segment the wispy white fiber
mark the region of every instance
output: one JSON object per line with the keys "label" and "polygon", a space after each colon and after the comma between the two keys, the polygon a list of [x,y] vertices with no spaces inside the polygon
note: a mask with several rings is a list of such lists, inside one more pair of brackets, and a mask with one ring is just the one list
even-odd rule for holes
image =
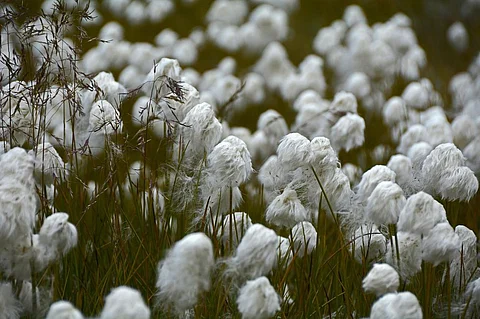
{"label": "wispy white fiber", "polygon": [[262,276],[253,280],[247,281],[245,285],[241,288],[236,302],[238,306],[238,310],[242,315],[242,319],[267,319],[273,317],[276,312],[280,310],[280,305],[281,299],[274,289],[267,278]]}

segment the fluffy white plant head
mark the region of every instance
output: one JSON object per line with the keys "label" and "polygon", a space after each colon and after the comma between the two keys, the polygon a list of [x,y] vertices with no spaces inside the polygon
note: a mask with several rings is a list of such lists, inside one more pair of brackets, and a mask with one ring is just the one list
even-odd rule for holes
{"label": "fluffy white plant head", "polygon": [[412,162],[410,158],[406,156],[401,154],[397,154],[390,157],[390,158],[387,164],[387,167],[394,171],[396,175],[396,182],[403,188],[407,189],[413,186],[412,184],[414,183],[413,168]]}
{"label": "fluffy white plant head", "polygon": [[[353,202],[354,194],[350,186],[350,182],[348,178],[341,169],[335,168],[332,175],[327,175],[326,181],[323,182],[326,195],[329,200],[333,210],[337,212],[350,209]],[[322,204],[322,208],[331,213],[327,200],[323,197]],[[316,199],[318,200],[320,194],[318,193]],[[318,188],[318,192],[322,191]]]}
{"label": "fluffy white plant head", "polygon": [[284,191],[271,202],[267,208],[265,215],[266,215],[266,220],[270,223],[280,227],[291,228],[299,222],[304,221],[308,219],[308,214],[306,210],[300,201],[295,190],[291,189],[287,187]]}
{"label": "fluffy white plant head", "polygon": [[411,159],[413,171],[414,175],[421,177],[423,173],[421,171],[423,164],[424,161],[433,149],[431,145],[426,142],[419,142],[414,144],[409,148],[407,152],[407,156]]}
{"label": "fluffy white plant head", "polygon": [[335,94],[334,99],[331,104],[330,107],[330,111],[335,112],[340,112],[357,113],[357,101],[355,97],[352,93],[342,91]]}
{"label": "fluffy white plant head", "polygon": [[423,313],[417,297],[411,293],[407,291],[406,292],[396,293],[390,293],[385,295],[376,301],[373,305],[370,314],[370,319],[423,319]]}
{"label": "fluffy white plant head", "polygon": [[265,78],[267,87],[272,90],[277,90],[287,77],[295,72],[295,68],[289,60],[286,50],[283,45],[278,42],[271,42],[264,48],[261,58],[257,62],[254,69]]}
{"label": "fluffy white plant head", "polygon": [[399,231],[426,235],[437,223],[447,222],[446,212],[442,204],[438,202],[430,195],[424,192],[420,192],[408,198],[405,205],[400,213],[397,227]]}
{"label": "fluffy white plant head", "polygon": [[154,65],[148,74],[145,79],[145,83],[142,87],[142,91],[148,96],[156,100],[161,97],[165,96],[170,93],[167,87],[166,83],[167,77],[172,79],[176,81],[180,80],[181,68],[178,61],[174,59],[162,58],[159,62]]}
{"label": "fluffy white plant head", "polygon": [[313,138],[310,143],[311,153],[309,163],[317,170],[319,174],[327,170],[332,170],[338,167],[339,161],[337,155],[335,151],[332,147],[329,139],[325,137],[322,136]]}
{"label": "fluffy white plant head", "polygon": [[78,237],[76,227],[68,221],[69,216],[65,213],[54,213],[46,218],[40,230],[39,234],[33,237],[33,243],[36,265],[37,270],[39,271],[46,268],[51,263],[57,260],[66,254],[77,245]]}
{"label": "fluffy white plant head", "polygon": [[281,138],[289,132],[288,127],[284,119],[277,111],[273,110],[268,110],[261,114],[257,122],[257,129],[264,131],[266,136],[271,143],[276,147]]}
{"label": "fluffy white plant head", "polygon": [[[385,261],[400,272],[401,277],[405,279],[413,276],[421,271],[422,260],[421,235],[407,232],[397,232],[397,238],[395,241],[395,236],[392,237],[393,251],[391,245],[388,245]],[[398,261],[396,249],[396,241],[398,241],[398,249],[400,257],[400,268],[398,268]]]}
{"label": "fluffy white plant head", "polygon": [[473,171],[468,166],[462,166],[458,167],[447,167],[443,173],[441,179],[441,183],[435,191],[444,199],[451,201],[457,200],[467,202],[474,197],[478,190],[479,184],[478,180]]}
{"label": "fluffy white plant head", "polygon": [[466,159],[458,148],[452,143],[443,143],[434,148],[425,159],[422,166],[425,189],[429,192],[435,194],[439,193],[440,189],[446,186],[444,183],[445,170],[463,166],[466,164]]}
{"label": "fluffy white plant head", "polygon": [[8,245],[9,241],[20,242],[28,239],[32,232],[35,221],[35,214],[37,205],[34,188],[34,180],[33,176],[34,162],[32,157],[28,155],[26,151],[20,148],[14,148],[0,156],[0,167],[2,167],[2,173],[0,176],[0,246]]}
{"label": "fluffy white plant head", "polygon": [[453,137],[454,144],[460,148],[460,149],[464,149],[473,139],[479,135],[479,128],[475,122],[475,119],[470,117],[467,115],[460,114],[453,121],[451,125]]}
{"label": "fluffy white plant head", "polygon": [[402,94],[402,97],[405,101],[408,106],[413,108],[422,110],[427,108],[429,105],[429,92],[421,83],[417,82],[411,82],[405,89]]}
{"label": "fluffy white plant head", "polygon": [[342,165],[341,169],[344,174],[348,177],[351,186],[355,186],[360,180],[363,173],[362,169],[358,166],[355,165],[351,163],[347,163]]}
{"label": "fluffy white plant head", "polygon": [[90,111],[88,131],[91,132],[102,132],[106,135],[112,134],[116,132],[120,132],[122,128],[122,124],[119,111],[109,102],[106,100],[100,100],[93,103]]}
{"label": "fluffy white plant head", "polygon": [[400,97],[396,96],[389,99],[384,106],[382,113],[384,122],[387,126],[392,127],[399,124],[407,121],[408,117],[407,107],[405,101]]}
{"label": "fluffy white plant head", "polygon": [[278,160],[282,165],[287,167],[296,168],[306,164],[309,161],[311,152],[310,142],[307,138],[302,135],[298,133],[290,133],[282,138],[278,146],[277,151]]}
{"label": "fluffy white plant head", "polygon": [[362,286],[365,291],[375,293],[378,298],[388,293],[392,293],[397,291],[400,283],[399,276],[397,272],[393,267],[388,264],[382,263],[380,264],[378,263],[373,265],[373,268],[368,272],[367,276],[363,279]]}
{"label": "fluffy white plant head", "polygon": [[422,258],[436,266],[443,262],[450,262],[456,257],[461,245],[459,237],[448,222],[438,223],[422,240]]}
{"label": "fluffy white plant head", "polygon": [[371,92],[371,86],[369,77],[365,73],[361,72],[355,72],[349,76],[347,80],[344,85],[345,90],[354,94],[357,99],[362,99],[367,97]]}
{"label": "fluffy white plant head", "polygon": [[287,174],[282,174],[282,166],[278,163],[278,159],[277,155],[272,155],[266,160],[260,169],[258,175],[258,179],[261,184],[268,190],[274,190],[281,189],[284,183],[284,179]]}
{"label": "fluffy white plant head", "polygon": [[368,198],[372,193],[379,183],[386,181],[395,182],[395,178],[396,176],[395,172],[386,166],[382,165],[376,165],[367,171],[363,174],[360,182],[357,186],[356,191],[358,198],[362,203],[366,203]]}
{"label": "fluffy white plant head", "polygon": [[210,275],[214,265],[213,245],[210,239],[204,233],[193,233],[186,236],[176,243],[168,253],[165,259],[158,264],[158,276],[156,285],[157,289],[158,304],[167,309],[171,306],[180,314],[195,306],[198,300],[199,294],[209,290],[211,283]]}
{"label": "fluffy white plant head", "polygon": [[292,246],[289,238],[278,236],[278,258],[277,263],[286,266],[288,266],[292,259],[293,259],[293,255]]}
{"label": "fluffy white plant head", "polygon": [[480,171],[480,158],[477,156],[480,152],[480,137],[477,137],[469,143],[464,149],[463,152],[467,159],[467,163],[466,165],[476,173],[478,174]]}
{"label": "fluffy white plant head", "polygon": [[[224,187],[213,190],[209,192],[204,191],[202,194],[204,203],[204,205],[199,213],[202,215],[197,217],[203,217],[204,212],[207,211],[208,213],[208,218],[218,219],[220,215],[223,215],[229,213],[233,210],[237,209],[243,200],[242,194],[239,187],[234,187],[224,186]],[[232,195],[230,200],[230,191]]]}
{"label": "fluffy white plant head", "polygon": [[467,50],[469,45],[469,36],[467,31],[464,25],[459,20],[450,26],[447,31],[447,39],[451,47],[452,47],[459,52],[463,52]]}
{"label": "fluffy white plant head", "polygon": [[121,287],[114,288],[105,299],[105,305],[100,315],[100,319],[150,319],[150,310],[145,303],[140,292],[132,288],[125,286],[119,286]]}
{"label": "fluffy white plant head", "polygon": [[419,142],[427,142],[427,130],[422,124],[416,124],[409,127],[407,131],[401,136],[400,142],[397,148],[397,151],[402,154],[406,154],[412,145]]}
{"label": "fluffy white plant head", "polygon": [[274,231],[260,224],[253,224],[246,232],[235,252],[235,255],[227,261],[228,267],[227,273],[228,272],[235,276],[239,276],[246,279],[253,279],[268,274],[272,269],[276,263],[277,259],[277,255],[278,237]]}
{"label": "fluffy white plant head", "polygon": [[226,186],[237,187],[246,181],[250,176],[253,170],[252,166],[251,157],[246,145],[242,140],[234,136],[228,136],[213,148],[207,158],[207,166],[205,170],[207,186],[211,189],[215,189]]}
{"label": "fluffy white plant head", "polygon": [[452,281],[457,286],[461,286],[465,287],[469,279],[477,267],[477,236],[472,230],[467,227],[462,225],[455,226],[455,232],[458,236],[460,241],[460,247],[455,256],[450,263],[450,276]]}
{"label": "fluffy white plant head", "polygon": [[311,223],[307,221],[303,221],[295,225],[292,229],[293,243],[295,251],[299,257],[303,257],[306,253],[307,255],[311,254],[316,247],[317,243],[317,231]]}
{"label": "fluffy white plant head", "polygon": [[[221,239],[226,247],[229,243],[232,239],[232,247],[237,247],[240,241],[247,230],[252,224],[251,218],[244,212],[236,212],[232,215],[233,214],[226,215],[223,222],[223,226],[221,234],[217,235],[221,235]],[[232,233],[229,232],[232,230]]]}
{"label": "fluffy white plant head", "polygon": [[364,260],[368,263],[383,256],[385,254],[387,247],[386,239],[384,235],[380,233],[380,232],[376,226],[372,224],[370,225],[364,224],[357,229],[353,234],[352,243],[349,250],[354,250],[354,256],[358,263],[362,263]]}
{"label": "fluffy white plant head", "polygon": [[477,279],[469,283],[465,292],[465,298],[466,300],[470,300],[470,302],[467,314],[477,313],[477,315],[480,310],[480,278]]}
{"label": "fluffy white plant head", "polygon": [[84,318],[81,312],[73,306],[70,302],[66,301],[57,301],[51,305],[48,312],[46,316],[46,319],[82,319]]}
{"label": "fluffy white plant head", "polygon": [[22,306],[20,302],[16,299],[11,283],[4,282],[0,282],[0,308],[1,312],[0,314],[0,318],[5,319],[19,319],[22,312]]}
{"label": "fluffy white plant head", "polygon": [[56,178],[61,178],[66,175],[65,164],[60,156],[53,146],[49,143],[43,143],[38,145],[34,150],[29,151],[29,155],[34,156],[35,164],[35,175],[38,181],[45,184],[52,184]]}
{"label": "fluffy white plant head", "polygon": [[280,310],[280,305],[281,299],[267,278],[262,276],[253,280],[247,281],[245,285],[241,288],[236,302],[238,306],[238,310],[242,315],[242,319],[267,319],[273,317],[276,312]]}
{"label": "fluffy white plant head", "polygon": [[340,118],[335,125],[331,128],[331,137],[332,143],[335,149],[339,151],[343,149],[347,152],[354,148],[362,146],[365,140],[364,132],[365,128],[365,123],[364,119],[360,116],[356,114],[349,113]]}
{"label": "fluffy white plant head", "polygon": [[211,152],[216,144],[220,141],[222,134],[222,126],[215,116],[212,107],[207,103],[200,103],[193,107],[187,114],[180,129],[181,142],[179,137],[177,138],[177,142],[182,143],[185,150],[185,152],[183,156],[184,160],[196,162],[203,160],[203,155]]}
{"label": "fluffy white plant head", "polygon": [[378,226],[383,225],[396,224],[398,220],[398,216],[405,205],[406,201],[403,191],[398,184],[388,181],[380,182],[369,197],[368,196],[366,211],[366,218]]}
{"label": "fluffy white plant head", "polygon": [[222,22],[224,23],[238,25],[242,24],[249,11],[247,2],[242,0],[226,1],[214,1],[210,7],[206,15],[206,20],[210,23],[216,21]]}

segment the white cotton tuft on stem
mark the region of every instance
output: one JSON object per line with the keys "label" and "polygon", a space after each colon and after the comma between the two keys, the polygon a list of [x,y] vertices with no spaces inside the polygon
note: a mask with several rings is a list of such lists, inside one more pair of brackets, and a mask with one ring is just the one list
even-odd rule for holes
{"label": "white cotton tuft on stem", "polygon": [[422,240],[422,260],[432,263],[435,267],[436,266],[443,262],[450,262],[456,255],[461,246],[460,240],[458,236],[454,231],[451,225],[447,222],[443,222],[437,224]]}
{"label": "white cotton tuft on stem", "polygon": [[423,317],[422,309],[416,296],[407,291],[406,292],[394,293],[390,293],[385,295],[376,301],[373,305],[370,314],[370,319],[422,319]]}
{"label": "white cotton tuft on stem", "polygon": [[442,204],[438,202],[430,195],[424,192],[420,192],[408,198],[405,205],[400,213],[397,227],[399,231],[408,232],[426,235],[436,224],[447,221],[446,212]]}
{"label": "white cotton tuft on stem", "polygon": [[311,149],[310,142],[307,138],[302,135],[298,133],[290,133],[282,138],[278,146],[277,151],[278,160],[281,165],[291,168],[296,168],[301,166],[307,164],[310,158],[311,153]]}
{"label": "white cotton tuft on stem", "polygon": [[8,282],[0,282],[0,308],[1,312],[0,314],[0,318],[5,319],[19,319],[22,313],[22,306],[19,300],[15,296],[15,294],[12,288],[12,284]]}
{"label": "white cotton tuft on stem", "polygon": [[241,288],[236,302],[238,306],[238,310],[242,315],[242,319],[267,319],[273,317],[276,312],[280,310],[280,305],[281,299],[274,289],[267,278],[262,276],[253,280],[247,281],[245,285]]}
{"label": "white cotton tuft on stem", "polygon": [[396,176],[395,172],[386,166],[382,165],[376,165],[367,171],[363,174],[360,183],[356,186],[357,191],[356,192],[358,197],[361,202],[366,204],[368,198],[372,193],[379,183],[386,181],[395,182],[395,178]]}
{"label": "white cotton tuft on stem", "polygon": [[150,319],[150,310],[145,303],[140,292],[132,288],[125,286],[121,286],[116,288],[115,288],[109,293],[105,299],[105,305],[100,315],[100,319]]}
{"label": "white cotton tuft on stem", "polygon": [[468,281],[477,268],[477,236],[472,230],[462,225],[455,226],[455,232],[458,236],[460,241],[460,246],[450,263],[450,278],[456,287],[465,287]]}
{"label": "white cotton tuft on stem", "polygon": [[211,281],[210,277],[214,264],[213,245],[210,239],[204,233],[193,233],[186,236],[179,241],[175,243],[166,256],[158,265],[157,290],[158,305],[166,309],[172,306],[178,314],[182,314],[187,310],[193,308],[197,302],[200,294],[210,289]]}
{"label": "white cotton tuft on stem", "polygon": [[[225,246],[229,245],[230,241],[232,241],[232,247],[237,248],[238,244],[248,229],[252,224],[251,218],[244,212],[236,212],[233,214],[229,214],[224,217],[223,226],[221,233],[221,237],[222,241]],[[218,235],[220,236],[220,231]]]}
{"label": "white cotton tuft on stem", "polygon": [[227,268],[227,273],[232,275],[233,278],[238,277],[246,279],[253,279],[268,274],[273,268],[277,260],[277,255],[278,237],[274,231],[260,224],[254,224],[248,228],[248,229],[237,248],[234,256],[227,260],[228,270]]}
{"label": "white cotton tuft on stem", "polygon": [[400,280],[397,271],[391,266],[387,264],[374,264],[372,269],[368,272],[367,276],[363,279],[362,284],[363,289],[367,292],[375,293],[378,298],[387,293],[391,293],[396,292],[400,284]]}
{"label": "white cotton tuft on stem", "polygon": [[66,301],[57,301],[51,305],[48,312],[46,316],[46,319],[82,319],[84,318],[81,312],[73,306],[70,302]]}
{"label": "white cotton tuft on stem", "polygon": [[343,149],[347,152],[354,148],[359,147],[363,145],[365,140],[364,133],[365,127],[365,123],[364,119],[360,116],[356,114],[348,113],[339,119],[335,125],[331,129],[331,134],[332,146],[338,151]]}
{"label": "white cotton tuft on stem", "polygon": [[367,200],[366,214],[366,218],[376,224],[377,226],[384,225],[396,224],[398,220],[398,217],[406,202],[406,200],[402,190],[397,184],[389,181],[386,181],[379,183]]}
{"label": "white cotton tuft on stem", "polygon": [[228,136],[213,148],[207,158],[206,170],[204,170],[207,186],[209,191],[224,187],[238,187],[248,179],[253,170],[252,166],[251,157],[246,145],[242,140],[234,136]]}
{"label": "white cotton tuft on stem", "polygon": [[291,228],[296,224],[303,221],[307,220],[308,214],[306,210],[300,201],[295,190],[286,187],[283,192],[272,201],[267,208],[265,215],[268,222],[272,224],[280,227]]}
{"label": "white cotton tuft on stem", "polygon": [[[404,279],[409,278],[421,271],[422,263],[421,235],[407,232],[397,232],[396,236],[392,237],[390,246],[388,245],[385,261],[396,269]],[[400,255],[398,260],[397,251]],[[398,248],[396,247],[398,242]]]}
{"label": "white cotton tuft on stem", "polygon": [[354,256],[357,262],[361,263],[364,261],[368,263],[373,260],[377,259],[381,257],[385,254],[387,247],[386,238],[378,229],[375,225],[365,224],[361,226],[354,232],[351,245],[349,246],[350,250],[354,252]]}
{"label": "white cotton tuft on stem", "polygon": [[295,252],[300,257],[311,254],[316,247],[317,243],[317,231],[311,223],[307,221],[303,221],[295,225],[292,229],[292,235]]}

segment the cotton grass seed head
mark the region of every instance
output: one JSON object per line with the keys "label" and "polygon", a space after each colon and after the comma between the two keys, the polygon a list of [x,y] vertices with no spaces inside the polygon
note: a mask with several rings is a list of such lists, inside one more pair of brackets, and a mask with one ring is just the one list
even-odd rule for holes
{"label": "cotton grass seed head", "polygon": [[408,232],[426,235],[436,224],[447,221],[446,212],[442,204],[438,202],[430,195],[424,192],[420,192],[408,198],[405,205],[400,213],[400,214],[397,226],[399,231]]}
{"label": "cotton grass seed head", "polygon": [[78,240],[76,227],[72,224],[68,222],[68,214],[59,212],[51,215],[46,218],[40,230],[39,235],[39,240],[40,244],[45,246],[49,246],[56,250],[59,254],[64,255],[74,247],[76,246]]}
{"label": "cotton grass seed head", "polygon": [[274,289],[267,278],[262,276],[253,280],[247,281],[245,285],[241,288],[236,302],[238,306],[238,310],[242,315],[242,319],[267,319],[273,317],[276,312],[280,310],[280,305],[281,299]]}
{"label": "cotton grass seed head", "polygon": [[287,187],[284,191],[271,202],[266,211],[266,220],[270,223],[280,227],[290,228],[299,222],[303,221],[307,219],[307,212],[298,197],[296,191]]}
{"label": "cotton grass seed head", "polygon": [[443,176],[446,169],[450,169],[466,165],[466,160],[461,151],[452,143],[445,143],[439,145],[433,149],[423,162],[422,169],[425,187],[427,191],[436,194],[444,185]]}
{"label": "cotton grass seed head", "polygon": [[451,201],[457,200],[467,202],[477,193],[479,185],[478,179],[470,168],[465,166],[458,167],[448,167],[443,173],[441,179],[441,183],[435,191],[444,199]]}
{"label": "cotton grass seed head", "polygon": [[352,243],[349,250],[354,250],[354,256],[357,262],[361,263],[365,260],[367,263],[371,261],[379,258],[385,254],[387,248],[386,245],[386,239],[384,235],[380,233],[380,232],[376,226],[372,224],[365,224],[356,229],[353,235]]}
{"label": "cotton grass seed head", "polygon": [[396,293],[390,293],[385,295],[376,301],[373,305],[370,314],[370,319],[422,319],[423,317],[422,309],[416,296],[407,291],[406,292]]}
{"label": "cotton grass seed head", "polygon": [[166,309],[173,307],[176,312],[180,314],[195,306],[200,294],[210,289],[210,275],[214,264],[213,245],[210,239],[204,233],[193,233],[184,237],[173,246],[165,258],[158,264],[157,291],[158,305]]}
{"label": "cotton grass seed head", "polygon": [[387,264],[374,264],[372,268],[364,279],[363,278],[362,286],[365,291],[375,293],[378,298],[387,293],[391,293],[396,292],[400,284],[398,272],[391,266]]}
{"label": "cotton grass seed head", "polygon": [[15,296],[15,294],[12,288],[12,284],[8,282],[0,282],[0,308],[1,312],[0,317],[3,319],[19,319],[23,309],[21,304],[19,300]]}
{"label": "cotton grass seed head", "polygon": [[[188,161],[196,161],[203,160],[203,155],[210,153],[216,144],[220,141],[222,134],[222,126],[215,116],[215,114],[211,106],[207,103],[201,103],[194,106],[186,115],[183,124],[180,128],[180,132],[181,140],[185,148],[185,152],[183,158]],[[178,138],[178,143],[180,143],[180,138]]]}
{"label": "cotton grass seed head", "polygon": [[331,135],[332,143],[334,148],[339,151],[343,149],[348,152],[352,149],[357,147],[362,146],[365,140],[364,134],[365,126],[365,122],[363,118],[357,114],[353,114],[349,113],[340,118],[335,125],[331,128]]}
{"label": "cotton grass seed head", "polygon": [[227,261],[228,267],[227,272],[235,276],[239,276],[246,279],[253,279],[268,274],[274,266],[277,260],[277,255],[278,237],[274,231],[260,224],[253,224],[246,232],[235,252],[235,255]]}
{"label": "cotton grass seed head", "polygon": [[450,263],[450,277],[457,287],[460,285],[465,286],[468,280],[476,269],[477,267],[477,236],[472,230],[467,227],[462,225],[455,226],[455,232],[458,236],[460,241],[460,246],[455,256]]}
{"label": "cotton grass seed head", "polygon": [[48,312],[46,316],[46,319],[82,319],[84,318],[81,312],[74,307],[70,302],[66,301],[57,301],[51,305]]}
{"label": "cotton grass seed head", "polygon": [[[409,278],[421,271],[422,262],[421,235],[407,232],[397,232],[396,239],[394,235],[392,238],[393,250],[392,249],[392,245],[388,245],[385,261],[399,271],[402,278]],[[398,249],[400,257],[400,268],[398,268],[398,262],[396,244],[398,240]]]}
{"label": "cotton grass seed head", "polygon": [[257,122],[257,129],[264,131],[268,139],[276,145],[281,138],[287,134],[289,130],[284,118],[275,110],[268,110],[261,114]]}
{"label": "cotton grass seed head", "polygon": [[[232,247],[237,247],[241,239],[248,229],[252,224],[251,218],[244,212],[236,212],[233,214],[226,215],[224,219],[221,238],[224,245],[228,245],[231,239],[232,241]],[[229,232],[232,230],[232,233]]]}
{"label": "cotton grass seed head", "polygon": [[360,182],[357,186],[357,195],[359,199],[362,203],[366,203],[368,198],[380,182],[385,181],[395,182],[395,178],[396,176],[395,172],[386,166],[382,165],[376,165],[364,173]]}
{"label": "cotton grass seed head", "polygon": [[207,186],[211,189],[216,189],[226,186],[237,187],[246,181],[250,176],[253,170],[250,153],[247,148],[246,144],[240,138],[233,136],[228,136],[218,144],[214,148],[207,158],[206,177]]}
{"label": "cotton grass seed head", "polygon": [[398,220],[398,217],[406,202],[402,189],[395,183],[388,181],[379,183],[367,200],[366,214],[366,218],[374,223],[378,226],[383,225],[396,224]]}
{"label": "cotton grass seed head", "polygon": [[307,221],[303,221],[295,225],[292,229],[293,242],[295,251],[299,257],[303,257],[306,253],[307,255],[311,254],[316,247],[317,243],[317,231],[311,223]]}
{"label": "cotton grass seed head", "polygon": [[150,319],[150,311],[139,292],[132,288],[125,286],[119,286],[121,287],[114,288],[105,299],[105,305],[100,315],[100,319]]}
{"label": "cotton grass seed head", "polygon": [[424,161],[433,149],[431,145],[426,142],[419,142],[414,144],[409,148],[407,152],[407,156],[411,159],[413,171],[418,177],[422,174],[421,171],[423,164]]}
{"label": "cotton grass seed head", "polygon": [[402,188],[410,186],[413,182],[413,169],[412,162],[410,158],[406,156],[401,154],[397,154],[390,157],[390,159],[387,164],[387,167],[394,171],[396,175],[396,181]]}
{"label": "cotton grass seed head", "polygon": [[298,133],[290,133],[282,138],[279,144],[277,149],[278,161],[284,166],[294,168],[304,165],[309,162],[311,151],[310,141],[302,135]]}
{"label": "cotton grass seed head", "polygon": [[436,266],[443,262],[450,262],[455,257],[461,246],[460,239],[448,222],[438,223],[422,240],[422,259],[429,262]]}
{"label": "cotton grass seed head", "polygon": [[330,111],[343,113],[344,112],[353,113],[357,113],[357,101],[355,97],[352,93],[342,91],[337,93],[336,93],[333,100],[331,105],[330,106]]}

